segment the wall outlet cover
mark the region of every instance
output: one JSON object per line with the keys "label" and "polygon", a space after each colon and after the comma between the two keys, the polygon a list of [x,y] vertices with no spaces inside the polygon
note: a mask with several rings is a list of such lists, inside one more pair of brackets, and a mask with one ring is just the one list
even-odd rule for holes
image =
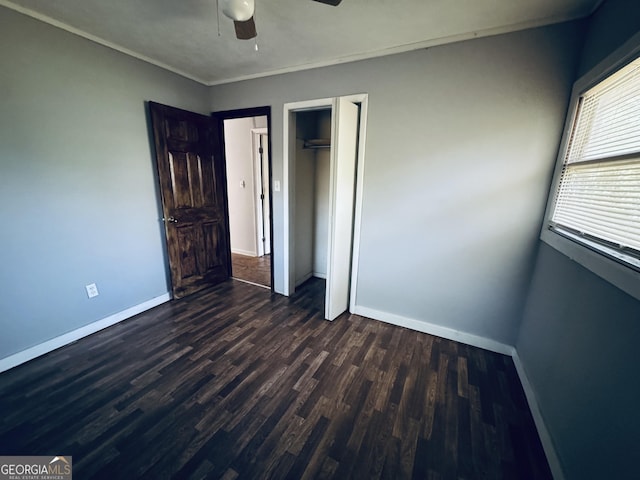
{"label": "wall outlet cover", "polygon": [[88,297],[88,298],[92,298],[98,296],[99,294],[97,287],[95,283],[90,284],[85,286]]}

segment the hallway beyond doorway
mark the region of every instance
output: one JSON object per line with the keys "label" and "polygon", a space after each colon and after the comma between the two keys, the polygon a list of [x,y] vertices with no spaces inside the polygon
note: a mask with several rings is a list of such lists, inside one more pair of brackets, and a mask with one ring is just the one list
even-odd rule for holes
{"label": "hallway beyond doorway", "polygon": [[269,288],[271,287],[271,255],[266,255],[258,257],[247,256],[242,254],[232,253],[232,277],[236,279],[244,281]]}

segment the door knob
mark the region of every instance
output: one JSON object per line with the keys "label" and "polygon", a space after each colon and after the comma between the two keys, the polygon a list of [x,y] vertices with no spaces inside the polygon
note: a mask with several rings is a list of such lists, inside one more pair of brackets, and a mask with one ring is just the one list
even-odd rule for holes
{"label": "door knob", "polygon": [[172,216],[171,216],[167,218],[163,218],[163,221],[171,223],[178,223],[178,220]]}

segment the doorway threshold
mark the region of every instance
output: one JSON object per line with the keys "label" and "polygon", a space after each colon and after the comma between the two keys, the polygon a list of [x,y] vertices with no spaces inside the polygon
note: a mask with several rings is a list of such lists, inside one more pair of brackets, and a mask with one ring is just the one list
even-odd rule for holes
{"label": "doorway threshold", "polygon": [[264,289],[271,290],[271,287],[257,283],[242,279],[235,277],[232,276],[231,279],[235,281],[241,282],[243,283],[252,285],[263,288]]}

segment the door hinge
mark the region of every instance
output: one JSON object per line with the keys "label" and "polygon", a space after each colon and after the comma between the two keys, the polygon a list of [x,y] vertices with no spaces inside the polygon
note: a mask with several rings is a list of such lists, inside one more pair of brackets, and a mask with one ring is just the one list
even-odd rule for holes
{"label": "door hinge", "polygon": [[264,151],[263,147],[259,147],[259,153],[262,154],[264,153]]}
{"label": "door hinge", "polygon": [[261,194],[260,197],[261,200],[264,200],[265,198],[264,194]]}

